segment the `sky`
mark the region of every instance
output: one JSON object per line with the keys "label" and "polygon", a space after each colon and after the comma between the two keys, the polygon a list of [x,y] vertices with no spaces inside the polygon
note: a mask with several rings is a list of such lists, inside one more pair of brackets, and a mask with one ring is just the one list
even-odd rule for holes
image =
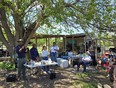
{"label": "sky", "polygon": [[[43,27],[38,29],[36,32],[36,33],[41,34],[59,34],[64,35],[67,34],[65,35],[70,34],[77,34],[84,33],[84,31],[80,28],[78,28],[78,30],[72,27],[68,27],[68,28],[62,25],[61,26],[57,25],[55,25],[56,27],[56,29],[52,29],[45,27],[47,26],[43,26]],[[45,31],[44,30],[44,29],[48,31],[47,32]],[[62,31],[59,31],[60,30]]]}

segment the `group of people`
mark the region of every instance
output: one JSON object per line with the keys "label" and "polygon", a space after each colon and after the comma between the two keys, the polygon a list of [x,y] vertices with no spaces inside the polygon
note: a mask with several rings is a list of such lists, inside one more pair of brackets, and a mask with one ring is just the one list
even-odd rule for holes
{"label": "group of people", "polygon": [[105,68],[107,75],[107,77],[109,77],[111,82],[113,82],[113,84],[114,88],[116,88],[116,55],[112,55],[111,53],[106,52],[106,53],[102,55],[101,64],[101,66]]}
{"label": "group of people", "polygon": [[92,59],[91,56],[91,54],[88,49],[86,52],[81,52],[77,54],[78,53],[71,51],[73,50],[70,50],[66,53],[68,54],[64,56],[63,54],[61,57],[62,58],[68,60],[69,60],[69,61],[73,67],[76,65],[77,65],[77,71],[79,71],[80,65],[83,65],[83,69],[84,67],[83,72],[86,72],[86,67],[94,61],[93,57]]}
{"label": "group of people", "polygon": [[[18,77],[20,80],[21,76],[22,76],[25,81],[26,77],[25,68],[24,64],[27,62],[26,56],[26,54],[28,51],[30,55],[30,59],[33,61],[38,61],[40,58],[40,54],[39,56],[38,50],[36,46],[36,44],[32,44],[32,46],[30,50],[25,46],[22,39],[19,39],[18,42],[18,44],[15,49],[16,49],[17,57],[17,61],[18,73]],[[42,55],[41,53],[42,60],[48,60],[48,59],[50,55],[51,60],[55,62],[57,62],[57,59],[59,47],[56,45],[56,42],[53,42],[53,44],[50,49],[50,52],[48,51],[46,46],[43,46],[42,51]],[[77,68],[78,72],[81,64],[82,64],[84,68],[83,71],[84,72],[86,72],[86,68],[89,63],[91,62],[95,62],[90,52],[88,51],[84,52],[86,53],[80,53],[79,56],[80,54],[80,59],[77,64]],[[108,60],[108,56],[106,55],[103,59],[102,65],[105,66],[103,65],[107,66],[108,65],[109,67],[109,63],[107,63]],[[116,83],[116,66],[113,71],[114,85],[115,87]],[[49,66],[45,66],[41,68],[49,74],[50,72],[50,68]],[[112,65],[116,65],[116,58],[112,59],[114,62]],[[74,54],[71,52],[68,53],[69,55],[70,56]],[[104,63],[105,61],[106,63]]]}
{"label": "group of people", "polygon": [[[25,70],[25,66],[24,65],[26,62],[26,54],[28,51],[30,55],[30,59],[33,61],[38,61],[38,60],[40,56],[37,49],[36,44],[32,44],[32,48],[29,50],[30,49],[25,47],[27,46],[25,46],[22,39],[19,39],[18,41],[18,45],[16,46],[17,60],[18,73],[18,77],[20,80],[21,76],[21,74],[24,80],[26,79]],[[49,56],[51,57],[51,60],[56,62],[57,60],[56,59],[58,55],[57,56],[59,48],[56,44],[56,42],[53,42],[53,46],[51,46],[50,51],[50,52],[47,50],[46,46],[43,46],[42,51],[42,55],[41,53],[42,59],[43,60],[48,60]],[[41,68],[48,73],[50,68],[48,67],[50,66],[45,66]]]}
{"label": "group of people", "polygon": [[84,52],[86,53],[80,53],[80,58],[77,64],[77,70],[78,72],[81,64],[83,65],[83,72],[87,72],[86,71],[87,64],[88,65],[93,62],[92,61],[91,55],[89,51]]}

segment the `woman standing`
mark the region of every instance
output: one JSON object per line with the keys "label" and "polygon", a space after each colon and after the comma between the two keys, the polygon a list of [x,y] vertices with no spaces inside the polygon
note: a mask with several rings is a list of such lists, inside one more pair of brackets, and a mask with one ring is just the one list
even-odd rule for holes
{"label": "woman standing", "polygon": [[42,51],[42,59],[44,60],[48,60],[48,57],[50,54],[47,50],[46,46],[43,46]]}
{"label": "woman standing", "polygon": [[[42,51],[42,60],[48,60],[48,57],[50,53],[48,52],[46,46],[43,46]],[[47,72],[49,74],[50,73],[49,69],[50,70],[49,66],[43,66],[43,70]]]}

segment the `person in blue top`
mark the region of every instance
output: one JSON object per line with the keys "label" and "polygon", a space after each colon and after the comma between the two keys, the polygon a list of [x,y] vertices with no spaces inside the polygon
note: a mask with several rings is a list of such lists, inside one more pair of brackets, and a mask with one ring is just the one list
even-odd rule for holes
{"label": "person in blue top", "polygon": [[26,49],[23,43],[23,41],[24,40],[20,39],[16,42],[20,43],[16,46],[16,52],[18,56],[17,55],[17,60],[18,74],[18,79],[22,78],[21,77],[21,72],[24,80],[25,80],[25,68],[24,64],[26,63],[26,54],[25,56],[26,52]]}
{"label": "person in blue top", "polygon": [[31,47],[30,52],[31,60],[36,61],[38,60],[39,56],[38,49],[37,51],[36,44],[32,44],[32,49]]}

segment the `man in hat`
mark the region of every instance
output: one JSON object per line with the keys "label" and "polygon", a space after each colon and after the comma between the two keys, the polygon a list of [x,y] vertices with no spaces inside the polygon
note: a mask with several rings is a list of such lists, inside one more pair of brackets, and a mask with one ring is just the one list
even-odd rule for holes
{"label": "man in hat", "polygon": [[24,64],[26,63],[26,55],[25,55],[26,53],[26,49],[23,43],[23,40],[21,39],[19,39],[18,42],[19,43],[16,47],[16,52],[18,56],[17,61],[18,73],[18,77],[20,80],[21,74],[22,72],[22,76],[25,81],[25,68]]}

